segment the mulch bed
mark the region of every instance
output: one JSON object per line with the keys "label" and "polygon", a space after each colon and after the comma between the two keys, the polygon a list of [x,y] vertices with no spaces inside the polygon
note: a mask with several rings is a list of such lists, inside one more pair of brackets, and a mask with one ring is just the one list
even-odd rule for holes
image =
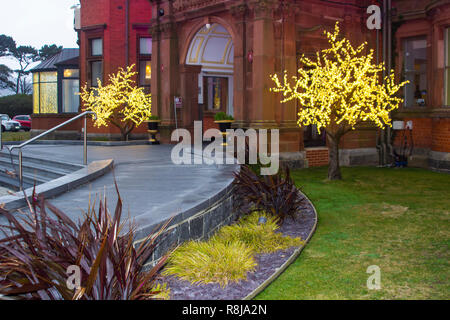
{"label": "mulch bed", "polygon": [[[247,279],[242,281],[229,283],[226,287],[222,288],[219,284],[192,284],[188,281],[182,280],[175,276],[166,276],[161,279],[164,284],[165,282],[170,290],[170,295],[172,300],[241,300],[250,294],[283,265],[290,257],[298,247],[292,247],[288,249],[266,254],[259,254],[254,257],[257,263],[256,270],[248,274]],[[299,237],[303,240],[307,239],[312,231],[315,224],[316,218],[313,208],[309,201],[305,201],[299,212],[299,216],[294,220],[288,218],[277,231],[287,236],[295,237]]]}

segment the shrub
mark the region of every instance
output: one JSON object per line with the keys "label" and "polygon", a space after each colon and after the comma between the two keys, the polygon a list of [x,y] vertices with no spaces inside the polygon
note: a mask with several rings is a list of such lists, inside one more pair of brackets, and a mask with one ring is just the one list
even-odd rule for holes
{"label": "shrub", "polygon": [[242,279],[245,279],[248,272],[254,270],[256,263],[253,257],[253,250],[240,241],[224,242],[214,236],[208,242],[192,241],[186,242],[175,251],[169,259],[167,266],[163,271],[163,275],[175,275],[182,279],[198,284],[205,283],[219,283],[222,287],[226,286],[229,282],[237,282]]}
{"label": "shrub", "polygon": [[235,204],[234,209],[240,215],[245,214],[249,214],[254,211],[260,211],[265,212],[277,218],[278,223],[282,224],[287,217],[296,218],[299,208],[306,199],[300,196],[293,180],[290,175],[289,168],[280,169],[278,173],[274,175],[268,175],[260,176],[252,170],[252,168],[244,164],[239,171],[234,173],[235,179],[234,183],[235,187]]}
{"label": "shrub", "polygon": [[[110,215],[105,202],[100,201],[97,213],[90,207],[83,220],[77,224],[54,206],[33,194],[33,202],[29,207],[29,212],[20,221],[13,215],[0,207],[0,213],[8,219],[9,225],[0,228],[7,238],[0,240],[0,295],[9,296],[20,299],[69,300],[125,300],[161,298],[165,295],[165,287],[156,284],[158,272],[167,259],[166,255],[156,265],[147,272],[142,271],[144,264],[152,253],[160,236],[166,225],[155,234],[149,236],[135,249],[134,244],[134,227],[121,236],[124,226],[121,222],[122,201],[119,195],[113,217]],[[81,273],[81,287],[76,290],[70,290],[66,284],[68,266],[79,266]]]}
{"label": "shrub", "polygon": [[230,115],[226,114],[227,113],[220,111],[222,112],[217,112],[214,116],[214,120],[217,121],[230,120],[234,120],[234,117]]}
{"label": "shrub", "polygon": [[29,115],[33,113],[33,106],[32,95],[19,94],[17,95],[12,95],[0,97],[0,114],[8,114],[12,118],[17,115]]}
{"label": "shrub", "polygon": [[150,115],[152,116],[148,117],[148,120],[160,120],[160,118],[156,115]]}
{"label": "shrub", "polygon": [[[244,243],[256,253],[269,253],[274,252],[303,244],[300,238],[295,238],[287,237],[275,231],[279,228],[276,217],[258,212],[253,212],[252,214],[244,217],[236,224],[224,227],[219,230],[216,237],[221,241],[226,243],[228,242],[239,241]],[[262,224],[258,223],[260,217],[266,218],[266,222]]]}

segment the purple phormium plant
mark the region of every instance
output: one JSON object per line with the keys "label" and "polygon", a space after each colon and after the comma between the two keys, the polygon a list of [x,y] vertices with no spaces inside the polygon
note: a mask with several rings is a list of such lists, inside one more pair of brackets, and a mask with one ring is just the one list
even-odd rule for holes
{"label": "purple phormium plant", "polygon": [[[17,299],[72,300],[128,300],[151,299],[160,293],[155,287],[159,272],[169,256],[162,257],[149,271],[144,272],[144,264],[152,254],[161,235],[171,220],[167,221],[157,232],[149,236],[137,246],[134,245],[135,230],[131,225],[126,233],[121,222],[122,208],[122,201],[119,195],[113,216],[109,213],[105,200],[99,202],[98,212],[90,205],[83,221],[78,223],[73,222],[68,216],[33,192],[32,201],[29,205],[29,213],[19,218],[0,207],[0,213],[8,219],[9,225],[0,226],[0,230],[4,236],[0,241],[0,295]],[[67,271],[70,266],[78,266],[81,273],[81,286],[77,289],[70,289],[66,282],[68,278]]]}
{"label": "purple phormium plant", "polygon": [[235,178],[234,209],[239,214],[248,214],[254,211],[262,211],[272,215],[278,218],[278,221],[281,225],[287,217],[295,218],[298,214],[298,210],[305,200],[299,193],[290,175],[289,168],[280,169],[277,174],[260,176],[248,165],[242,165],[239,172],[234,173]]}

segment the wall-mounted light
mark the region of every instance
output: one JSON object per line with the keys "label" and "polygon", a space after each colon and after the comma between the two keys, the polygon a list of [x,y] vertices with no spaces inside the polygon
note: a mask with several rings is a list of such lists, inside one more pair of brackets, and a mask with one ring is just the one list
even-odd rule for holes
{"label": "wall-mounted light", "polygon": [[69,69],[65,69],[64,72],[64,77],[71,77],[72,75],[72,71]]}
{"label": "wall-mounted light", "polygon": [[266,223],[267,222],[267,218],[262,216],[263,217],[259,217],[258,221],[258,225],[262,225]]}
{"label": "wall-mounted light", "polygon": [[211,27],[211,21],[210,17],[206,17],[204,20],[205,26],[208,31]]}
{"label": "wall-mounted light", "polygon": [[165,12],[164,13],[164,9],[160,9],[158,10],[158,14],[160,17],[164,16]]}
{"label": "wall-mounted light", "polygon": [[252,63],[253,61],[253,50],[249,50],[247,54],[247,59],[249,63]]}

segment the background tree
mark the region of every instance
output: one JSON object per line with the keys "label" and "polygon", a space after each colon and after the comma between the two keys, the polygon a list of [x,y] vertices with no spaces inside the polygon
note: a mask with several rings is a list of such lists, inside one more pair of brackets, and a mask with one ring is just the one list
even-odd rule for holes
{"label": "background tree", "polygon": [[[13,71],[4,64],[0,64],[0,89],[13,89],[16,93],[29,94],[32,92],[31,80],[27,76],[30,72],[28,69],[32,63],[41,60],[45,60],[62,51],[63,47],[55,45],[56,44],[42,46],[39,51],[31,46],[17,46],[12,37],[2,34],[0,37],[0,57],[11,57],[16,61],[19,66],[19,68]],[[14,71],[17,75],[15,83],[11,81],[11,77]]]}
{"label": "background tree", "polygon": [[9,89],[14,90],[15,86],[14,82],[11,79],[13,72],[10,68],[3,64],[0,64],[0,89]]}
{"label": "background tree", "polygon": [[39,56],[40,60],[46,60],[51,57],[61,52],[63,48],[62,46],[58,46],[54,44],[50,45],[43,45],[39,51]]}
{"label": "background tree", "polygon": [[7,56],[11,55],[14,48],[15,49],[16,48],[16,44],[12,37],[2,34],[1,36],[0,34],[0,57]]}
{"label": "background tree", "polygon": [[[0,89],[10,89],[14,90],[15,86],[14,82],[11,79],[13,72],[9,67],[3,64],[0,64]],[[12,52],[16,46],[14,40],[10,37],[3,34],[0,37],[0,57],[4,57],[12,55]]]}
{"label": "background tree", "polygon": [[137,87],[133,79],[138,73],[133,71],[135,65],[131,65],[125,70],[120,68],[118,72],[109,76],[109,84],[104,85],[98,80],[98,88],[88,88],[86,84],[81,91],[80,96],[86,110],[94,111],[97,115],[97,119],[94,124],[96,127],[107,126],[111,124],[119,128],[122,136],[122,140],[128,140],[129,135],[135,127],[140,125],[151,116],[151,94],[145,94],[143,87]]}
{"label": "background tree", "polygon": [[13,50],[12,55],[18,63],[19,68],[14,71],[17,73],[16,88],[16,94],[20,93],[25,93],[24,91],[27,87],[27,81],[26,76],[31,72],[27,69],[32,63],[40,60],[38,52],[34,47],[30,46],[19,46]]}
{"label": "background tree", "polygon": [[393,72],[385,80],[383,85],[380,75],[385,67],[383,63],[377,65],[373,63],[373,56],[374,50],[370,50],[368,54],[363,54],[367,44],[366,42],[355,48],[351,45],[350,41],[344,38],[339,40],[339,26],[336,24],[334,33],[324,31],[331,47],[316,53],[316,62],[303,56],[299,59],[304,68],[299,68],[297,76],[292,76],[292,82],[288,78],[287,71],[284,72],[284,77],[281,82],[277,75],[272,75],[271,79],[275,82],[275,87],[271,91],[284,93],[282,103],[298,98],[300,109],[298,115],[298,126],[316,124],[319,131],[325,129],[329,146],[329,160],[328,179],[333,180],[342,179],[339,164],[339,144],[342,137],[348,132],[355,129],[358,124],[368,121],[381,128],[391,125],[390,112],[398,107],[403,100],[395,95],[406,82],[396,85]]}

